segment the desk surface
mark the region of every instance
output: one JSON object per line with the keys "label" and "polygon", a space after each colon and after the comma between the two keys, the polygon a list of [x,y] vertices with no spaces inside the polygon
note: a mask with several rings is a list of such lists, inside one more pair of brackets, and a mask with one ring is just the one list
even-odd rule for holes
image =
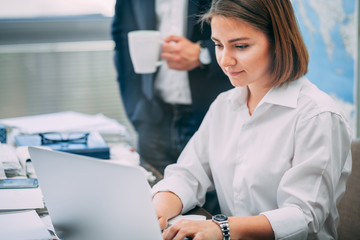
{"label": "desk surface", "polygon": [[[141,165],[146,169],[146,170],[150,172],[155,176],[155,180],[151,182],[150,183],[151,187],[163,178],[162,174],[158,172],[155,168],[150,165],[150,164],[145,163]],[[206,216],[207,219],[211,218],[211,214],[204,209],[202,208],[196,208],[187,213],[190,214],[194,214]],[[40,209],[35,209],[39,216],[42,217],[48,216],[48,212],[45,206],[44,208]],[[122,143],[124,139],[120,139],[120,141],[117,137],[115,140],[111,138],[112,135],[107,139],[111,141],[106,143],[110,144],[109,145],[110,148],[112,144],[118,144],[118,141]],[[20,134],[19,133],[18,131],[14,131],[10,133],[13,139],[16,134]],[[48,217],[45,218],[49,219]],[[12,144],[14,143],[9,143]]]}

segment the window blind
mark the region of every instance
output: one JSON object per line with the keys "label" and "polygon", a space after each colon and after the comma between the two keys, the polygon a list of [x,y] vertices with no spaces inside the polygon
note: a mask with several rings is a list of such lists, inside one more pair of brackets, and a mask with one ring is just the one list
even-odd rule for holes
{"label": "window blind", "polygon": [[116,79],[116,74],[113,62],[113,41],[93,41],[91,42],[75,42],[5,45],[0,45],[0,118],[5,118],[73,110],[74,111],[91,114],[103,113],[104,115],[117,120],[121,123],[131,128],[123,108]]}

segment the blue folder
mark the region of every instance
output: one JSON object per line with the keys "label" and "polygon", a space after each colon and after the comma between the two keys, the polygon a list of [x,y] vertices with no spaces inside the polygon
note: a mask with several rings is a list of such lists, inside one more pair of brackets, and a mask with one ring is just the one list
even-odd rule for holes
{"label": "blue folder", "polygon": [[77,154],[98,158],[103,159],[110,159],[110,150],[108,146],[102,137],[98,132],[92,132],[88,135],[87,142],[82,143],[62,142],[53,143],[49,144],[42,145],[41,138],[38,134],[28,135],[21,135],[15,136],[17,146],[44,146],[49,147],[54,150],[62,151]]}

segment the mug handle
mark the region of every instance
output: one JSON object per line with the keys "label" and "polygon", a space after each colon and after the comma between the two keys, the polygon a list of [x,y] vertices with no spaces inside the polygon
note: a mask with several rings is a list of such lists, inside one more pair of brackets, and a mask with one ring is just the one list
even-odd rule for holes
{"label": "mug handle", "polygon": [[165,61],[163,60],[159,61],[157,61],[156,64],[157,67],[161,66]]}
{"label": "mug handle", "polygon": [[[156,66],[158,67],[162,65],[162,64],[166,62],[164,60],[160,60],[156,62]],[[166,43],[165,42],[165,40],[164,42],[161,38],[159,42],[160,42],[160,51],[161,53],[161,48],[162,44]]]}

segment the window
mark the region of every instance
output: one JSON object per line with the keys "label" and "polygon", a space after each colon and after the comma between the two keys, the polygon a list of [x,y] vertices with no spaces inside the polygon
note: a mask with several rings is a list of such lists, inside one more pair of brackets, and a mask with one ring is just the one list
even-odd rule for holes
{"label": "window", "polygon": [[66,111],[76,111],[91,114],[101,113],[126,125],[129,124],[125,115],[119,93],[113,61],[113,43],[111,39],[110,30],[115,0],[73,0],[69,1],[59,0],[0,0],[0,62],[0,118],[5,118],[39,114]]}
{"label": "window", "polygon": [[53,17],[77,15],[90,15],[97,14],[109,17],[113,16],[115,0],[46,0],[0,0],[0,5],[2,6],[0,9],[0,18],[3,19],[35,18],[46,17]]}

